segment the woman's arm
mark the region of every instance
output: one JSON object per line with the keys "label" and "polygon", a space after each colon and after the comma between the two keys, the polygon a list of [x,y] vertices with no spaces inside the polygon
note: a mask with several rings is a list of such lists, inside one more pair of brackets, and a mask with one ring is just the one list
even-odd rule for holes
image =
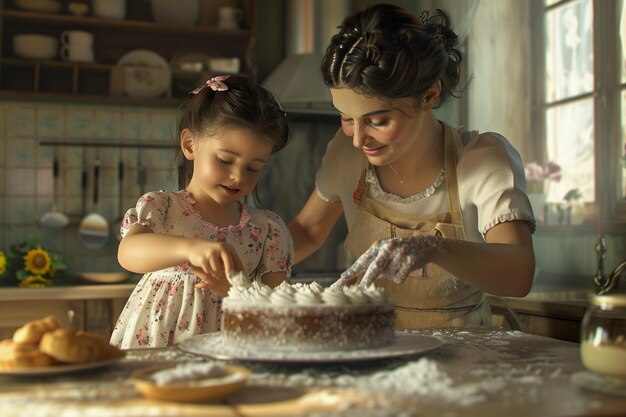
{"label": "woman's arm", "polygon": [[529,224],[524,221],[512,221],[499,224],[488,231],[485,243],[472,242],[429,236],[388,239],[376,242],[349,268],[345,271],[334,285],[345,285],[350,283],[359,275],[364,272],[360,285],[368,286],[377,279],[384,278],[396,283],[401,283],[412,272],[431,262],[438,265],[457,277],[488,293],[504,296],[525,296],[530,289],[534,277],[535,261]]}
{"label": "woman's arm", "polygon": [[334,225],[343,212],[343,208],[341,202],[331,203],[327,202],[320,198],[315,190],[305,205],[294,219],[289,223],[288,228],[291,234],[293,240],[295,257],[295,263],[299,262],[312,254],[320,248],[326,240]]}
{"label": "woman's arm", "polygon": [[535,262],[531,235],[528,223],[524,221],[510,221],[498,224],[489,230],[486,235],[487,243],[482,243],[453,240],[443,240],[441,246],[433,251],[432,261],[455,276],[486,292],[496,295],[505,296],[525,296],[531,288],[534,276]]}

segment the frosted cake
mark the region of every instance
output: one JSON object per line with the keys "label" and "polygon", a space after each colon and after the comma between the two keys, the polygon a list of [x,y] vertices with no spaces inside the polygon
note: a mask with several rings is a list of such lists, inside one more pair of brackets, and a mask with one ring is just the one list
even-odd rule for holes
{"label": "frosted cake", "polygon": [[289,284],[285,282],[273,289],[263,284],[256,282],[249,286],[233,286],[223,301],[222,310],[222,325],[221,332],[224,343],[242,347],[294,351],[342,350],[375,348],[393,343],[395,336],[395,324],[394,305],[388,298],[383,288],[373,286],[364,289],[357,286],[338,288],[325,288],[316,282],[309,284]]}

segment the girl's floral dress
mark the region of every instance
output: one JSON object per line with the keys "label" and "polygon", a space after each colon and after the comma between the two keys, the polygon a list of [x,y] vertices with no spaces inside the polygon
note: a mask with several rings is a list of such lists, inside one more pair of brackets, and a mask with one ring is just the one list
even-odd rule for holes
{"label": "girl's floral dress", "polygon": [[[218,227],[205,221],[194,207],[196,202],[187,190],[176,192],[149,192],[139,199],[135,208],[129,209],[124,217],[121,228],[123,237],[135,223],[149,227],[156,233],[225,242],[236,250],[244,266],[244,273],[253,280],[258,280],[264,273],[283,271],[290,275],[293,257],[293,246],[288,229],[280,217],[271,211],[256,209],[240,203],[241,215],[239,224],[226,227]],[[198,289],[193,286],[201,280],[189,271],[189,264],[185,264],[145,274],[135,288],[116,323],[111,339],[112,344],[123,349],[170,346],[192,336],[219,330],[221,317],[221,298],[208,289]]]}

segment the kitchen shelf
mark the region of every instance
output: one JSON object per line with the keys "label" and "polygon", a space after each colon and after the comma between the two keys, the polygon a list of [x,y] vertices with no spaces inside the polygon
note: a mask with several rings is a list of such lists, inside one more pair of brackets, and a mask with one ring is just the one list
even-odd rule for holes
{"label": "kitchen shelf", "polygon": [[[193,26],[153,22],[150,13],[145,10],[133,13],[126,20],[106,19],[88,16],[80,17],[59,13],[42,13],[23,11],[0,5],[1,50],[0,65],[0,99],[58,102],[63,101],[125,105],[158,106],[175,106],[188,96],[189,91],[206,79],[217,74],[208,71],[194,72],[171,68],[171,87],[157,98],[141,98],[129,97],[124,93],[125,71],[117,63],[122,56],[133,50],[146,49],[157,53],[170,63],[188,53],[203,54],[209,57],[238,57],[242,66],[240,75],[255,79],[256,69],[251,55],[254,42],[254,0],[242,0],[241,4],[247,18],[239,31],[199,25]],[[78,63],[59,59],[41,60],[19,57],[13,53],[12,38],[18,33],[38,33],[58,38],[64,30],[84,30],[93,34],[95,63]],[[205,1],[206,7],[219,7],[220,3]]]}
{"label": "kitchen shelf", "polygon": [[91,32],[112,31],[122,31],[142,32],[162,35],[216,36],[232,38],[246,41],[252,32],[244,28],[237,30],[216,28],[205,26],[191,26],[175,24],[162,23],[146,20],[130,20],[106,19],[88,16],[80,17],[62,14],[30,12],[10,9],[3,10],[3,15],[6,22],[20,23],[23,27],[36,26],[40,29],[40,25],[53,29],[53,28],[65,30],[67,28],[87,30]]}

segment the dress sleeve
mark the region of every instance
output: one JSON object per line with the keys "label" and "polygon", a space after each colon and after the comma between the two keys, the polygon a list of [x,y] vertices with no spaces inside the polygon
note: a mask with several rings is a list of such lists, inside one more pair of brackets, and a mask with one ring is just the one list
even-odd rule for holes
{"label": "dress sleeve", "polygon": [[525,179],[523,165],[520,155],[507,139],[496,133],[483,133],[471,139],[469,143],[465,144],[463,155],[459,158],[458,168],[459,194],[464,206],[472,206],[476,207],[478,229],[484,237],[489,229],[502,222],[519,220],[528,222],[532,233],[535,231],[535,221],[529,201],[525,191]]}
{"label": "dress sleeve", "polygon": [[328,145],[320,166],[316,174],[315,189],[318,196],[327,202],[337,202],[347,195],[351,196],[357,182],[360,173],[361,165],[361,153],[352,146],[352,140],[348,137],[339,129]]}
{"label": "dress sleeve", "polygon": [[267,218],[268,226],[262,253],[261,259],[257,268],[257,276],[259,277],[266,273],[273,272],[280,272],[285,271],[288,278],[290,275],[294,257],[294,252],[293,243],[288,228],[282,219],[276,214],[267,210]]}
{"label": "dress sleeve", "polygon": [[137,224],[148,227],[155,233],[164,233],[164,220],[167,213],[168,199],[163,192],[148,192],[138,199],[136,207],[128,209],[125,214],[121,226],[121,236],[124,237],[132,227],[133,225]]}

